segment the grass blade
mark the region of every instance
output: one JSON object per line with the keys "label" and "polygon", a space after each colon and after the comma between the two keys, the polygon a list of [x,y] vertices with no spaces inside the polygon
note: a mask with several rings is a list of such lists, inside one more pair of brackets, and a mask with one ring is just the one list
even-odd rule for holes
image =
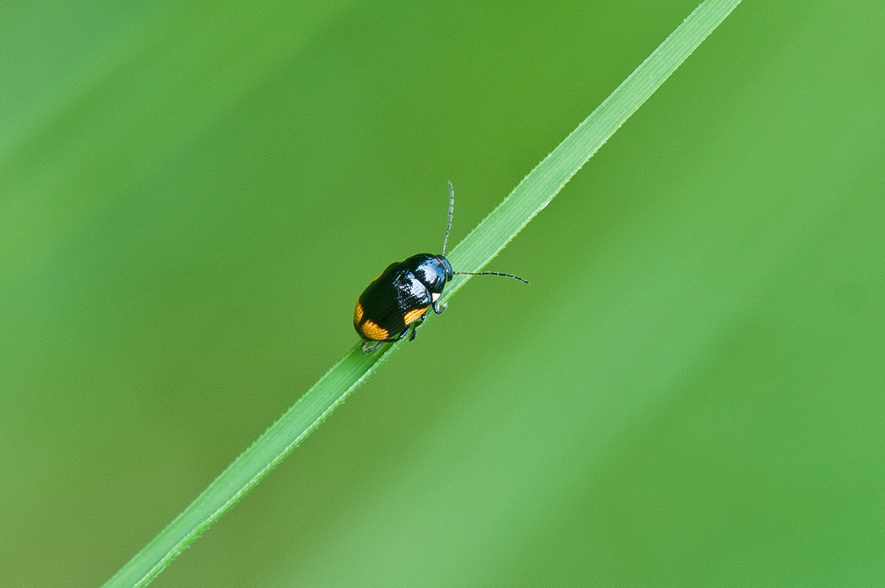
{"label": "grass blade", "polygon": [[[731,12],[741,0],[706,0],[585,120],[518,185],[509,196],[456,247],[449,256],[461,271],[477,271],[500,252],[531,219],[547,205],[578,170],[657,89]],[[367,356],[361,353],[357,345],[319,380],[308,392],[224,471],[177,517],[110,579],[105,586],[143,586],[151,581],[210,526],[253,488],[304,439],[309,435],[367,378],[371,375],[400,343],[395,343]],[[447,288],[447,296],[453,295],[471,276],[457,276]]]}

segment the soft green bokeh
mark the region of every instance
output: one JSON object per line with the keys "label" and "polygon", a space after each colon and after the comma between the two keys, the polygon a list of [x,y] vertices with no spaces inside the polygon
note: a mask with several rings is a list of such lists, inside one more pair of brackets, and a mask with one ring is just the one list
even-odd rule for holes
{"label": "soft green bokeh", "polygon": [[[493,264],[533,280],[530,288],[492,278],[476,280],[273,474],[158,578],[157,586],[878,585],[885,583],[885,174],[885,80],[878,67],[885,56],[884,5],[868,0],[847,5],[833,2],[745,2]],[[448,179],[459,194],[453,238],[457,241],[624,78],[694,7],[694,2],[435,3],[363,3],[341,0],[333,3],[71,3],[54,10],[22,3],[4,8],[0,28],[0,535],[2,585],[96,585],[116,571],[355,342],[349,318],[358,292],[390,261],[440,246]]]}

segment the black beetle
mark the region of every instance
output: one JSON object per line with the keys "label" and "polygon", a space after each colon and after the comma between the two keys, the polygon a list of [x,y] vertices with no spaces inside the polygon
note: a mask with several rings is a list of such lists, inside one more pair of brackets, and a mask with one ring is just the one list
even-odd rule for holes
{"label": "black beetle", "polygon": [[379,347],[382,343],[401,339],[411,332],[410,340],[415,338],[417,329],[423,322],[430,308],[438,315],[445,310],[447,304],[440,304],[439,299],[446,284],[455,274],[492,275],[514,278],[528,284],[527,280],[512,274],[493,272],[455,272],[445,255],[448,238],[452,223],[455,197],[453,185],[449,182],[450,199],[447,224],[441,255],[418,254],[401,261],[390,264],[363,292],[356,303],[353,322],[355,330],[363,338],[362,351],[367,354]]}

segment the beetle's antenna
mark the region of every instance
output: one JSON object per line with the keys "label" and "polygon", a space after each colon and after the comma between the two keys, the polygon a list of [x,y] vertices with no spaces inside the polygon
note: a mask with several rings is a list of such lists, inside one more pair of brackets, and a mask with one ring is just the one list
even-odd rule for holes
{"label": "beetle's antenna", "polygon": [[520,281],[526,284],[530,284],[530,282],[516,275],[507,273],[493,272],[489,271],[487,272],[453,272],[454,274],[469,275],[492,275],[512,278]]}
{"label": "beetle's antenna", "polygon": [[455,197],[453,185],[451,181],[448,182],[450,196],[450,200],[448,214],[448,219],[441,256],[445,256],[447,246],[447,242],[451,228],[452,224],[454,207]]}

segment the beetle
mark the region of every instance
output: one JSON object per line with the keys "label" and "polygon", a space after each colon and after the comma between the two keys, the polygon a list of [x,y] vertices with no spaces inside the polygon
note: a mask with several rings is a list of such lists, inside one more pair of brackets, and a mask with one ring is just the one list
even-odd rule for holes
{"label": "beetle", "polygon": [[391,264],[373,280],[359,297],[355,306],[353,324],[356,331],[364,341],[360,346],[364,354],[376,349],[384,342],[398,341],[410,333],[409,341],[414,339],[418,328],[424,321],[431,308],[437,315],[443,312],[447,305],[439,300],[446,283],[458,274],[473,275],[493,275],[512,278],[530,284],[527,280],[513,274],[494,272],[455,272],[445,255],[453,217],[455,197],[453,185],[449,182],[449,200],[448,219],[441,253],[437,255],[422,253]]}

